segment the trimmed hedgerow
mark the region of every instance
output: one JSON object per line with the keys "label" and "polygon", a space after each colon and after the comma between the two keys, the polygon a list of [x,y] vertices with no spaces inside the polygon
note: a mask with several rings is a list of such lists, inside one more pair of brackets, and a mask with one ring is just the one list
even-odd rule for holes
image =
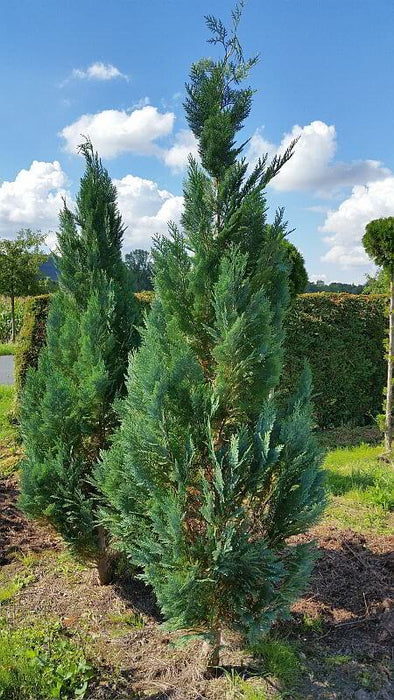
{"label": "trimmed hedgerow", "polygon": [[45,342],[46,334],[46,324],[49,307],[50,295],[41,295],[28,298],[25,303],[24,317],[17,344],[15,356],[15,375],[16,407],[19,402],[20,395],[24,385],[27,372],[30,366],[36,368],[40,351]]}
{"label": "trimmed hedgerow", "polygon": [[[381,410],[386,368],[384,355],[386,297],[382,295],[333,294],[328,292],[303,294],[296,298],[286,320],[287,333],[284,375],[285,392],[290,394],[305,357],[311,365],[313,379],[315,421],[320,428],[334,427],[346,424],[361,425],[371,423]],[[45,325],[48,307],[49,295],[31,298],[27,301],[26,318],[22,328],[16,358],[16,376],[17,392],[22,387],[28,366],[36,366],[38,355],[45,338]],[[148,311],[155,294],[149,291],[135,294],[144,311]]]}
{"label": "trimmed hedgerow", "polygon": [[385,374],[384,343],[386,319],[385,314],[387,299],[384,295],[365,295],[318,293],[300,295],[295,301],[287,318],[286,327],[287,332],[284,373],[286,392],[290,393],[305,359],[310,363],[313,378],[315,419],[319,427],[325,428],[347,424],[361,425],[371,423],[381,408]]}

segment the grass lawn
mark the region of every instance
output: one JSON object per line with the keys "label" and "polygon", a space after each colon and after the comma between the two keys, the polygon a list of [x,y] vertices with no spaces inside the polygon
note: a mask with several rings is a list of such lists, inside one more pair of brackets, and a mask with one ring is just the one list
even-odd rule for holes
{"label": "grass lawn", "polygon": [[0,444],[7,440],[10,440],[14,437],[15,431],[9,420],[9,415],[12,407],[14,392],[14,386],[0,385]]}
{"label": "grass lawn", "polygon": [[0,356],[7,355],[14,355],[15,353],[16,347],[16,343],[0,343]]}
{"label": "grass lawn", "polygon": [[348,528],[358,532],[373,532],[383,534],[391,534],[393,526],[393,518],[391,514],[394,503],[394,476],[392,468],[386,462],[380,462],[378,458],[382,451],[382,446],[374,446],[363,444],[359,446],[332,450],[327,454],[324,465],[327,471],[328,488],[331,496],[329,504],[325,514],[324,521],[342,528]]}
{"label": "grass lawn", "polygon": [[0,385],[0,478],[8,475],[13,471],[19,460],[21,455],[21,449],[16,443],[16,429],[10,420],[10,416],[12,409],[14,397],[14,386]]}

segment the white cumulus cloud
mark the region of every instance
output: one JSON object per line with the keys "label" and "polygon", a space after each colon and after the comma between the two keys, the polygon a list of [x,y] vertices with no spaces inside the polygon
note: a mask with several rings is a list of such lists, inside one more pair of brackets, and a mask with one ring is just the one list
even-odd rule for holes
{"label": "white cumulus cloud", "polygon": [[267,152],[271,159],[276,154],[279,147],[263,137],[263,129],[259,128],[254,132],[249,141],[246,157],[251,166],[255,164],[259,158],[263,157]]}
{"label": "white cumulus cloud", "polygon": [[110,63],[98,62],[94,62],[85,69],[75,69],[73,70],[69,79],[82,79],[102,81],[107,81],[120,78],[123,79],[128,80],[128,76],[123,73],[116,67]]}
{"label": "white cumulus cloud", "polygon": [[303,127],[295,125],[289,133],[284,134],[281,143],[276,146],[263,137],[261,130],[257,130],[250,141],[248,155],[249,160],[253,162],[266,151],[271,155],[284,152],[293,139],[299,139],[292,157],[271,182],[271,186],[278,191],[292,191],[309,192],[316,196],[331,198],[347,187],[365,184],[372,181],[381,180],[389,175],[390,171],[377,160],[358,160],[347,163],[335,160],[337,148],[337,136],[335,126],[316,120]]}
{"label": "white cumulus cloud", "polygon": [[319,228],[323,232],[329,234],[324,240],[329,245],[329,249],[322,259],[327,262],[338,264],[343,268],[366,265],[370,265],[370,261],[362,246],[362,239],[367,223],[373,219],[385,217],[394,216],[394,176],[392,175],[382,180],[371,182],[366,186],[355,186],[352,190],[351,195],[341,203],[337,209],[329,211],[323,225]]}
{"label": "white cumulus cloud", "polygon": [[120,179],[114,179],[114,183],[117,187],[119,208],[124,222],[127,226],[124,238],[124,246],[126,250],[137,248],[150,248],[152,241],[152,236],[156,234],[166,234],[168,230],[167,223],[171,221],[179,222],[183,205],[183,197],[174,195],[168,191],[160,189],[156,182],[129,174]]}
{"label": "white cumulus cloud", "polygon": [[280,144],[276,145],[265,138],[262,130],[257,130],[250,141],[248,149],[248,157],[252,164],[267,151],[271,158],[275,153],[283,153],[293,139],[299,139],[295,147],[294,155],[269,185],[279,191],[305,192],[320,198],[346,197],[337,208],[328,208],[322,205],[308,207],[308,209],[324,215],[324,224],[318,228],[320,232],[326,234],[324,241],[328,246],[328,251],[321,257],[322,261],[335,264],[343,268],[358,267],[373,268],[363,249],[362,238],[366,225],[371,219],[394,215],[394,175],[380,161],[368,159],[345,162],[336,160],[337,146],[337,135],[335,126],[316,120],[305,126],[295,125],[289,133],[285,133]]}
{"label": "white cumulus cloud", "polygon": [[169,135],[172,131],[175,119],[175,115],[171,112],[160,113],[157,108],[150,105],[146,105],[141,108],[131,111],[105,110],[95,114],[85,114],[62,130],[60,134],[65,142],[65,149],[71,153],[75,153],[78,145],[81,141],[81,135],[89,136],[101,156],[109,158],[128,152],[143,155],[156,155],[161,158],[162,149],[156,144],[156,140]]}
{"label": "white cumulus cloud", "polygon": [[198,158],[198,144],[194,135],[190,130],[182,129],[175,136],[174,143],[172,147],[163,152],[163,159],[166,165],[170,167],[175,172],[181,172],[187,166],[189,154],[191,154],[194,158]]}
{"label": "white cumulus cloud", "polygon": [[[59,211],[62,206],[62,198],[66,197],[70,200],[70,196],[67,190],[67,178],[58,161],[49,162],[33,161],[29,169],[21,169],[13,181],[3,181],[0,185],[0,235],[9,238],[13,238],[18,230],[22,228],[40,229],[44,233],[57,228]],[[53,247],[54,241],[54,234],[48,236],[48,244]]]}
{"label": "white cumulus cloud", "polygon": [[[63,205],[63,196],[67,199],[68,205],[73,209],[75,204],[68,188],[68,179],[58,161],[50,162],[33,161],[29,169],[22,169],[13,180],[0,183],[0,237],[13,238],[21,228],[39,229],[47,235],[47,243],[52,250],[56,247],[56,231],[58,227],[59,213]],[[122,178],[113,180],[118,192],[118,204],[124,222],[127,227],[124,239],[124,249],[129,250],[137,247],[150,248],[152,241],[152,236],[156,234],[167,234],[169,220],[179,223],[183,206],[183,198],[161,188],[153,181],[129,174]]]}

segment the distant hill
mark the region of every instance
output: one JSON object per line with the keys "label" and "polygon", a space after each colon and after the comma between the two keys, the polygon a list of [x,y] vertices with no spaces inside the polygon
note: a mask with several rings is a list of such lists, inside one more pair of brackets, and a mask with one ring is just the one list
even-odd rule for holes
{"label": "distant hill", "polygon": [[361,284],[334,282],[326,284],[322,281],[318,281],[316,282],[309,282],[307,287],[306,292],[329,292],[336,293],[363,294],[365,285]]}
{"label": "distant hill", "polygon": [[56,266],[54,258],[51,255],[40,267],[40,271],[43,277],[48,278],[53,282],[57,282],[58,276],[58,270]]}

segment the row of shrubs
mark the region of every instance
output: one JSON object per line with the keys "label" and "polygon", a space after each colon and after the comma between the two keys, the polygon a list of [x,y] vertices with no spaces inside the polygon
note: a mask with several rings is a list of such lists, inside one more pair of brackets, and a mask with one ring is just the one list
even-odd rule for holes
{"label": "row of shrubs", "polygon": [[[298,295],[286,320],[286,342],[284,376],[284,390],[287,394],[292,391],[305,357],[310,364],[313,376],[315,421],[319,428],[328,428],[347,424],[360,425],[372,423],[381,409],[386,368],[383,348],[385,331],[387,301],[385,295],[365,295],[318,293]],[[43,295],[30,299],[26,304],[25,318],[19,338],[16,360],[16,389],[19,396],[28,366],[36,366],[39,351],[45,339],[45,326],[50,296]],[[142,292],[136,295],[147,312],[153,299],[153,292]]]}

